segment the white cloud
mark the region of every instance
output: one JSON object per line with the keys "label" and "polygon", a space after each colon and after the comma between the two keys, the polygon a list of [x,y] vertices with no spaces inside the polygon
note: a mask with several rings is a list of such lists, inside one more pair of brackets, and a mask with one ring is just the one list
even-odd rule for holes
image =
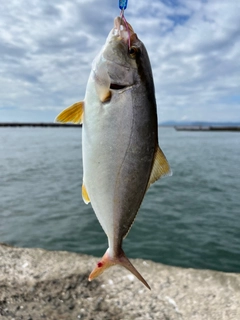
{"label": "white cloud", "polygon": [[[240,63],[237,57],[240,53],[239,33],[240,27],[240,20],[238,19],[239,5],[234,3],[227,6],[218,1],[214,1],[210,3],[202,3],[198,10],[194,11],[184,25],[178,25],[170,32],[164,36],[158,47],[158,52],[153,60],[154,74],[156,79],[157,95],[159,103],[159,114],[162,114],[161,109],[161,105],[181,118],[186,113],[190,119],[205,120],[240,120]],[[239,99],[236,102],[235,109],[231,107],[227,101],[224,105],[223,99],[231,100],[232,95],[238,95]],[[158,67],[156,59],[159,59]],[[184,3],[188,5],[189,1]]]}
{"label": "white cloud", "polygon": [[[141,0],[136,3],[130,0],[125,16],[146,46],[152,63],[158,106],[159,121],[163,121],[168,119],[179,120],[183,119],[202,120],[240,120],[240,21],[239,17],[240,7],[239,1],[198,1],[183,0],[174,5],[169,1],[152,0],[151,3]],[[87,80],[91,66],[91,62],[105,41],[107,35],[112,27],[114,17],[119,13],[118,2],[104,0],[100,2],[95,0],[87,1],[80,0],[51,2],[40,0],[21,2],[14,0],[0,4],[0,49],[1,55],[0,72],[0,121],[10,121],[40,119],[50,121],[53,114],[70,104],[83,98]]]}

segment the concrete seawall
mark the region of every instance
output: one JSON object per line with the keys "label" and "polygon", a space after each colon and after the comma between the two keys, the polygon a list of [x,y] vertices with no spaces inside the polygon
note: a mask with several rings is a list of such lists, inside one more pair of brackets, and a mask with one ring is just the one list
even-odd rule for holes
{"label": "concrete seawall", "polygon": [[133,263],[146,279],[151,287],[151,291],[147,290],[137,279],[124,269],[120,267],[112,267],[96,280],[88,282],[88,275],[97,262],[97,258],[85,255],[66,252],[49,251],[38,249],[17,248],[0,244],[0,319],[30,320],[47,319],[58,319],[69,320],[76,319],[99,320],[145,320],[149,319],[164,320],[184,319],[189,320],[235,320],[240,319],[240,275],[212,271],[177,268],[138,259],[131,259]]}

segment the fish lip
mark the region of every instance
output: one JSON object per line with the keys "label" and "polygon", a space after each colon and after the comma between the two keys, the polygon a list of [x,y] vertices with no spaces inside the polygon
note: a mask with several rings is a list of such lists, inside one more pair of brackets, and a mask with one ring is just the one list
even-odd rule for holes
{"label": "fish lip", "polygon": [[[114,29],[121,31],[120,28],[121,30],[121,26],[124,28],[122,29],[126,31],[126,25],[124,23],[122,18],[118,16],[118,18],[117,16],[114,20]],[[131,25],[127,22],[128,28],[129,28],[129,32],[132,34],[134,34],[134,31]]]}

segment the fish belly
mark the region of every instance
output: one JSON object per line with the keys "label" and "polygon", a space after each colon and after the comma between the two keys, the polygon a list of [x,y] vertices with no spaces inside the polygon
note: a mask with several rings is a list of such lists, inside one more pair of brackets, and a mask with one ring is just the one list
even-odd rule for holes
{"label": "fish belly", "polygon": [[110,246],[118,246],[122,239],[127,233],[136,215],[145,193],[151,171],[156,144],[156,133],[149,123],[150,117],[149,112],[145,112],[146,106],[135,105],[135,101],[133,96],[133,92],[129,89],[122,93],[114,93],[110,103],[102,104],[96,99],[91,100],[86,97],[84,116],[82,137],[83,155],[83,168],[84,174],[83,179],[94,210],[97,217],[109,240]]}

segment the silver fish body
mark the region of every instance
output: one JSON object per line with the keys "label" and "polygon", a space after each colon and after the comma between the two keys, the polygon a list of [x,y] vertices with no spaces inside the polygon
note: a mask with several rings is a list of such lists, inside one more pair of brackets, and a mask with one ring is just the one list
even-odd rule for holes
{"label": "silver fish body", "polygon": [[[83,170],[83,198],[86,203],[90,202],[101,225],[108,238],[109,248],[90,276],[90,280],[102,273],[105,269],[115,264],[119,264],[125,267],[133,273],[149,288],[147,283],[129,261],[122,250],[122,242],[132,225],[148,187],[161,176],[170,174],[170,168],[165,157],[158,145],[158,130],[156,106],[153,78],[150,63],[146,49],[129,24],[127,29],[119,17],[114,21],[114,27],[111,31],[104,46],[98,56],[94,60],[91,73],[87,85],[85,98],[82,107],[81,119],[83,123],[82,136]],[[128,36],[132,47],[128,48]]]}

